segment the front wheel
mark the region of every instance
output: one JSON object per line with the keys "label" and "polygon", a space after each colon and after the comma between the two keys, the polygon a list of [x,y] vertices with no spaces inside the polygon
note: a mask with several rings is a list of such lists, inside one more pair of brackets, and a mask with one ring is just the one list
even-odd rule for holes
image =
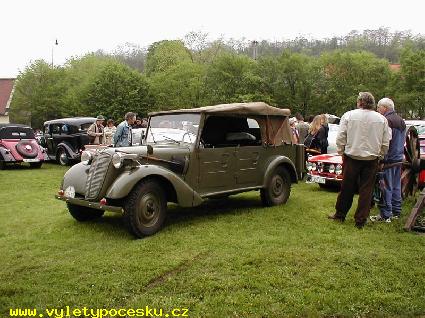
{"label": "front wheel", "polygon": [[57,161],[60,165],[65,166],[67,166],[69,163],[69,159],[65,149],[61,148],[58,150],[57,157]]}
{"label": "front wheel", "polygon": [[290,195],[291,185],[291,181],[290,176],[286,168],[282,167],[277,167],[270,177],[267,181],[265,188],[261,189],[261,199],[264,206],[270,206],[279,205],[287,202]]}
{"label": "front wheel", "polygon": [[84,206],[75,205],[68,203],[67,204],[67,205],[69,212],[72,216],[76,220],[81,222],[93,220],[102,217],[104,213],[104,211],[91,208],[83,207]]}
{"label": "front wheel", "polygon": [[166,197],[164,191],[159,182],[152,180],[144,180],[137,185],[129,194],[127,202],[124,208],[125,211],[124,216],[125,222],[132,233],[139,238],[151,235],[159,231],[164,221],[166,215],[167,203]]}

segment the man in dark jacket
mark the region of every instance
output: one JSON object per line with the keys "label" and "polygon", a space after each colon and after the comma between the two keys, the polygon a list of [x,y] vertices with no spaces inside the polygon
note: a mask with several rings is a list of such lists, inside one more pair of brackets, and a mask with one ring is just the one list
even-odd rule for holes
{"label": "man in dark jacket", "polygon": [[405,132],[406,126],[403,119],[395,112],[394,103],[390,98],[383,98],[378,102],[377,107],[378,112],[385,116],[392,133],[392,137],[389,145],[389,149],[383,160],[384,165],[383,176],[384,181],[383,194],[383,201],[380,205],[380,215],[372,216],[369,219],[374,222],[378,221],[383,222],[390,223],[392,219],[400,218],[402,200],[401,193],[401,163],[403,160],[405,136]]}

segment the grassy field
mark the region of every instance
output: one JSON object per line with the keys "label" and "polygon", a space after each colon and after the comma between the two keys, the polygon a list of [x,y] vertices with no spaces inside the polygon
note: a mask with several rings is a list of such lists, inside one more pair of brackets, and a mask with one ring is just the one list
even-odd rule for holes
{"label": "grassy field", "polygon": [[78,223],[68,214],[64,203],[53,199],[66,169],[52,164],[45,164],[40,170],[12,169],[0,172],[0,317],[9,317],[9,308],[36,308],[41,311],[47,308],[83,308],[146,308],[161,308],[169,312],[174,308],[188,308],[188,317],[264,317],[315,316],[411,316],[425,314],[425,237],[414,233],[406,233],[401,229],[413,203],[413,199],[405,202],[403,219],[389,224],[369,224],[362,230],[355,229],[352,210],[343,225],[326,220],[326,215],[332,212],[337,193],[320,190],[318,186],[302,183],[293,186],[290,199],[286,205],[272,208],[262,208],[257,191],[232,197],[228,200],[211,201],[201,207],[186,209],[170,206],[170,212],[162,231],[152,237],[136,240],[126,231],[119,216],[110,213],[96,222]]}

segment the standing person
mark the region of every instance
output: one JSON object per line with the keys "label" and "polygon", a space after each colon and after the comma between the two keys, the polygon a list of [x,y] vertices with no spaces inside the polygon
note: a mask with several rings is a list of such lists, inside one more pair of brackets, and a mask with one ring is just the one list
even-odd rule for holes
{"label": "standing person", "polygon": [[308,134],[304,141],[304,145],[309,149],[313,149],[322,154],[327,153],[327,134],[325,128],[322,124],[322,120],[321,115],[314,116],[314,118],[310,126]]}
{"label": "standing person", "polygon": [[360,92],[357,101],[357,109],[346,112],[341,118],[339,131],[336,140],[338,154],[343,155],[343,178],[340,191],[335,206],[336,212],[327,218],[342,222],[344,221],[348,212],[352,205],[354,195],[356,188],[356,180],[359,180],[359,192],[358,205],[354,216],[356,228],[362,229],[365,224],[370,212],[372,195],[376,174],[378,170],[378,159],[384,157],[388,150],[390,137],[390,132],[386,118],[374,110],[375,106],[375,101],[373,95],[368,92]]}
{"label": "standing person", "polygon": [[132,144],[132,126],[136,120],[136,114],[132,112],[129,112],[125,114],[125,120],[118,125],[115,133],[113,137],[113,145],[116,147],[122,147],[131,146]]}
{"label": "standing person", "polygon": [[294,117],[289,119],[289,122],[291,130],[291,137],[292,143],[297,144],[299,143],[299,134],[297,129],[296,128],[296,118]]}
{"label": "standing person", "polygon": [[321,114],[321,124],[324,130],[323,135],[323,140],[321,146],[321,152],[322,154],[326,154],[329,143],[328,142],[328,135],[329,131],[328,118],[325,114]]}
{"label": "standing person", "polygon": [[103,143],[104,139],[104,128],[103,123],[105,119],[102,115],[98,115],[100,116],[97,116],[96,121],[88,128],[87,133],[90,139],[90,144],[93,144],[98,145]]}
{"label": "standing person", "polygon": [[[385,186],[383,189],[383,204],[379,206],[380,214],[375,216],[371,216],[370,219],[373,222],[382,221],[390,224],[392,218],[397,219],[400,217],[402,200],[401,191],[401,164],[393,164],[403,162],[404,152],[405,132],[406,126],[403,119],[395,112],[394,103],[390,98],[382,98],[377,105],[377,111],[384,116],[387,120],[392,133],[392,137],[389,145],[389,149],[383,160],[384,167],[383,172],[383,177]],[[389,165],[388,169],[385,165]]]}
{"label": "standing person", "polygon": [[136,120],[132,127],[132,128],[136,129],[140,128],[144,128],[142,124],[142,119],[140,117],[136,117]]}
{"label": "standing person", "polygon": [[307,137],[310,126],[309,124],[305,122],[303,117],[300,113],[296,113],[295,118],[296,116],[297,121],[296,128],[298,132],[299,142],[299,143],[303,144],[306,137]]}
{"label": "standing person", "polygon": [[109,119],[105,128],[104,127],[105,140],[104,144],[109,146],[113,144],[113,137],[115,133],[117,128],[115,127],[114,122],[112,119]]}

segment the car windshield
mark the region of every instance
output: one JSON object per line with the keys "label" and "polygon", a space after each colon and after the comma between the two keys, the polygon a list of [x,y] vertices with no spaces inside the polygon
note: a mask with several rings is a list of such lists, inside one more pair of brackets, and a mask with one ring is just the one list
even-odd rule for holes
{"label": "car windshield", "polygon": [[195,144],[197,133],[199,128],[200,114],[182,114],[174,114],[160,115],[151,117],[146,138],[147,143],[176,143],[174,144],[186,143]]}
{"label": "car windshield", "polygon": [[414,125],[418,132],[418,135],[424,135],[425,133],[425,126],[423,125]]}

